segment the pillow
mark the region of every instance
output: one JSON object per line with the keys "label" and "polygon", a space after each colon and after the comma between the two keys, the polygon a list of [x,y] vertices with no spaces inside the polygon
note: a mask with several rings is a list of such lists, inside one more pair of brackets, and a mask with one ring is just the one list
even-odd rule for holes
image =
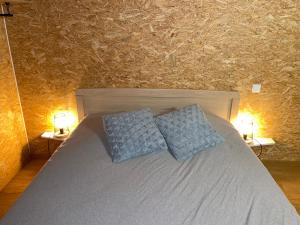
{"label": "pillow", "polygon": [[162,135],[158,129],[155,123],[151,110],[147,108],[138,111],[121,113],[109,115],[105,115],[103,118],[105,132],[111,149],[111,154],[113,162],[119,162],[133,158],[139,156],[168,149],[167,145]]}
{"label": "pillow", "polygon": [[178,160],[184,160],[194,157],[192,156],[201,151],[217,145],[224,141],[223,137],[221,136],[214,130],[205,116],[204,112],[200,110],[197,105],[191,105],[169,113],[156,117],[155,121],[159,129],[163,135],[166,141],[172,155]]}

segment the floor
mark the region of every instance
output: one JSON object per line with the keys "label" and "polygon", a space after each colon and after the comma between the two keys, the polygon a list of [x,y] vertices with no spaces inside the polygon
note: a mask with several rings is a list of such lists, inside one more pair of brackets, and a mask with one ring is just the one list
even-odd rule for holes
{"label": "floor", "polygon": [[[275,161],[265,161],[263,162],[279,185],[285,193],[290,201],[296,208],[300,215],[300,162],[291,162],[285,161],[281,162]],[[42,160],[34,159],[23,168],[15,177],[0,193],[0,219],[8,210],[14,203],[16,200],[28,186],[32,180],[44,164],[45,164],[46,160]]]}
{"label": "floor", "polygon": [[3,217],[8,210],[14,203],[16,200],[28,186],[31,182],[34,177],[42,167],[45,164],[46,160],[31,160],[12,180],[0,193],[0,218]]}
{"label": "floor", "polygon": [[295,162],[285,161],[264,161],[263,163],[272,175],[283,191],[292,204],[294,205],[300,215],[300,161]]}

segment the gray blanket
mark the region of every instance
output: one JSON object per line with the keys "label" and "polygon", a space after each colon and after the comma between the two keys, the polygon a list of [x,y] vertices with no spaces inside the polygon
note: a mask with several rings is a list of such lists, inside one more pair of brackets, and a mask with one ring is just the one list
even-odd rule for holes
{"label": "gray blanket", "polygon": [[200,153],[191,160],[183,162],[178,162],[167,152],[163,152],[145,156],[114,165],[106,150],[106,145],[101,123],[101,118],[95,115],[87,118],[81,123],[72,136],[53,156],[34,181],[2,221],[0,225],[300,225],[299,216],[265,168],[243,141],[229,123],[217,117],[209,116],[209,119],[226,140],[224,144]]}

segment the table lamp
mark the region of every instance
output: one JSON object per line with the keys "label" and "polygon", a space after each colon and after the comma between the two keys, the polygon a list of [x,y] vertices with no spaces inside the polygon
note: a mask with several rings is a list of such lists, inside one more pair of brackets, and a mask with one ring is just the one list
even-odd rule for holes
{"label": "table lamp", "polygon": [[238,116],[237,121],[234,123],[237,129],[238,130],[245,141],[249,141],[249,142],[253,141],[254,135],[255,124],[255,120],[253,116],[249,113],[240,113]]}
{"label": "table lamp", "polygon": [[68,117],[67,113],[63,112],[59,112],[61,113],[56,113],[54,116],[54,133],[56,137],[64,137],[68,135],[69,133],[69,126],[70,126]]}
{"label": "table lamp", "polygon": [[254,127],[254,123],[252,119],[248,119],[246,120],[242,120],[241,123],[241,128],[243,139],[246,140],[252,141],[253,139],[254,133],[253,129]]}

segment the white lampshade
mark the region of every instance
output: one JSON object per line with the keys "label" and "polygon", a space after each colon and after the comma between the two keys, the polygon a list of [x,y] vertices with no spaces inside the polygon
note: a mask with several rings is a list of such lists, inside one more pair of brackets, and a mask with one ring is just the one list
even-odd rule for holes
{"label": "white lampshade", "polygon": [[68,121],[66,113],[58,113],[54,115],[54,124],[55,128],[60,129],[64,129],[68,127]]}

